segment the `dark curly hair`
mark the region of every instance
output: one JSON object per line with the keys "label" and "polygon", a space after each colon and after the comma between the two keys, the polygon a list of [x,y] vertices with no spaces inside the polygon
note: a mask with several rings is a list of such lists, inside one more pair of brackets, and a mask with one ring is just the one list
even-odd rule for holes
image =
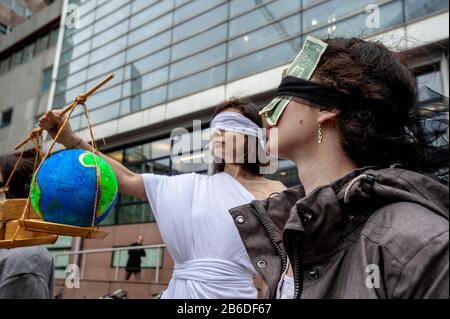
{"label": "dark curly hair", "polygon": [[380,43],[363,40],[359,38],[338,38],[326,40],[328,47],[314,73],[312,80],[331,87],[350,96],[353,103],[343,108],[337,118],[337,126],[341,134],[343,149],[347,154],[359,167],[372,166],[386,167],[398,164],[407,169],[432,173],[440,169],[434,165],[430,165],[430,156],[441,156],[440,164],[446,163],[448,167],[448,147],[438,154],[436,148],[431,146],[423,130],[423,126],[418,119],[416,106],[417,86],[415,77],[407,65],[408,58],[406,54],[393,52]]}
{"label": "dark curly hair", "polygon": [[[7,199],[20,198],[27,198],[32,177],[33,173],[34,165],[34,160],[27,158],[23,158],[20,163],[13,177],[9,186],[9,190],[6,194]],[[3,181],[0,183],[0,187],[3,187],[6,183],[18,159],[18,155],[8,155],[0,157],[0,173],[2,176]]]}

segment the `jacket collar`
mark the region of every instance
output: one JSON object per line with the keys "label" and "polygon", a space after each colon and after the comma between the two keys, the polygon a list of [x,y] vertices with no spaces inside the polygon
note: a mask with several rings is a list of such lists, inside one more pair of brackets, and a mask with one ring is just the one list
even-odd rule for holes
{"label": "jacket collar", "polygon": [[[285,243],[292,241],[288,240],[289,235],[296,234],[300,237],[300,247],[302,262],[305,264],[316,262],[341,246],[345,228],[351,218],[344,208],[344,196],[346,188],[350,182],[359,176],[365,169],[356,170],[330,185],[319,187],[307,196],[301,197],[290,210],[289,217],[285,225],[283,235]],[[289,245],[285,248],[289,250]]]}

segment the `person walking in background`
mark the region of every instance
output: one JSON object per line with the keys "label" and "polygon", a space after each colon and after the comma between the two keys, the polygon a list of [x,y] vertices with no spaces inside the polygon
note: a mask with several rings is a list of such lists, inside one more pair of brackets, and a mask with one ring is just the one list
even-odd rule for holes
{"label": "person walking in background", "polygon": [[[0,249],[0,299],[49,299],[53,298],[54,265],[54,259],[46,247],[28,247],[26,248],[18,248],[9,250],[5,249]],[[9,189],[6,193],[6,199],[21,198],[27,198],[29,187],[33,171],[33,160],[23,158],[9,185]],[[3,187],[10,175],[17,160],[17,156],[12,155],[0,157],[0,188]]]}
{"label": "person walking in background", "polygon": [[[145,250],[143,249],[130,249],[128,252],[129,257],[128,260],[126,267],[126,278],[127,282],[131,278],[132,274],[134,274],[137,281],[141,281],[141,264],[142,262],[141,258],[146,256]],[[140,235],[137,240],[137,241],[132,244],[130,245],[134,247],[138,246],[142,246],[143,242],[143,236]]]}

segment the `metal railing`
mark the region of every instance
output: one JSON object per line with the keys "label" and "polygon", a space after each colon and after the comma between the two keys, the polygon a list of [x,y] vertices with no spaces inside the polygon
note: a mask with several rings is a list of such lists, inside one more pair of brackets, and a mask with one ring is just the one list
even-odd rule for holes
{"label": "metal railing", "polygon": [[74,251],[54,252],[53,254],[55,262],[56,263],[57,258],[71,256],[80,256],[81,267],[80,276],[80,280],[84,279],[85,272],[87,261],[87,255],[97,254],[114,253],[118,252],[119,256],[114,267],[115,269],[115,281],[119,281],[119,271],[122,259],[123,254],[121,253],[131,250],[140,250],[157,249],[155,271],[155,278],[154,282],[159,284],[159,274],[162,267],[162,261],[161,257],[166,246],[167,245],[162,244],[158,245],[151,245],[133,246],[112,248],[108,248],[87,250]]}

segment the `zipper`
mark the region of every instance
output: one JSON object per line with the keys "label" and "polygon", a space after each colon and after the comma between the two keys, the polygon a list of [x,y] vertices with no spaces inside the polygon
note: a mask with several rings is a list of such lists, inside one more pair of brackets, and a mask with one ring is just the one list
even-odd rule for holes
{"label": "zipper", "polygon": [[300,236],[301,235],[297,234],[294,239],[293,250],[293,258],[294,263],[293,267],[294,279],[294,299],[301,299],[301,297],[303,290],[303,271],[299,256],[299,252],[298,245],[300,237]]}
{"label": "zipper", "polygon": [[287,265],[287,257],[283,252],[281,247],[276,241],[274,237],[273,233],[265,221],[263,217],[256,207],[252,204],[250,204],[250,207],[252,212],[258,220],[263,227],[267,234],[272,244],[281,258],[282,262],[282,270],[278,281],[282,280],[281,279],[282,274],[286,271]]}

